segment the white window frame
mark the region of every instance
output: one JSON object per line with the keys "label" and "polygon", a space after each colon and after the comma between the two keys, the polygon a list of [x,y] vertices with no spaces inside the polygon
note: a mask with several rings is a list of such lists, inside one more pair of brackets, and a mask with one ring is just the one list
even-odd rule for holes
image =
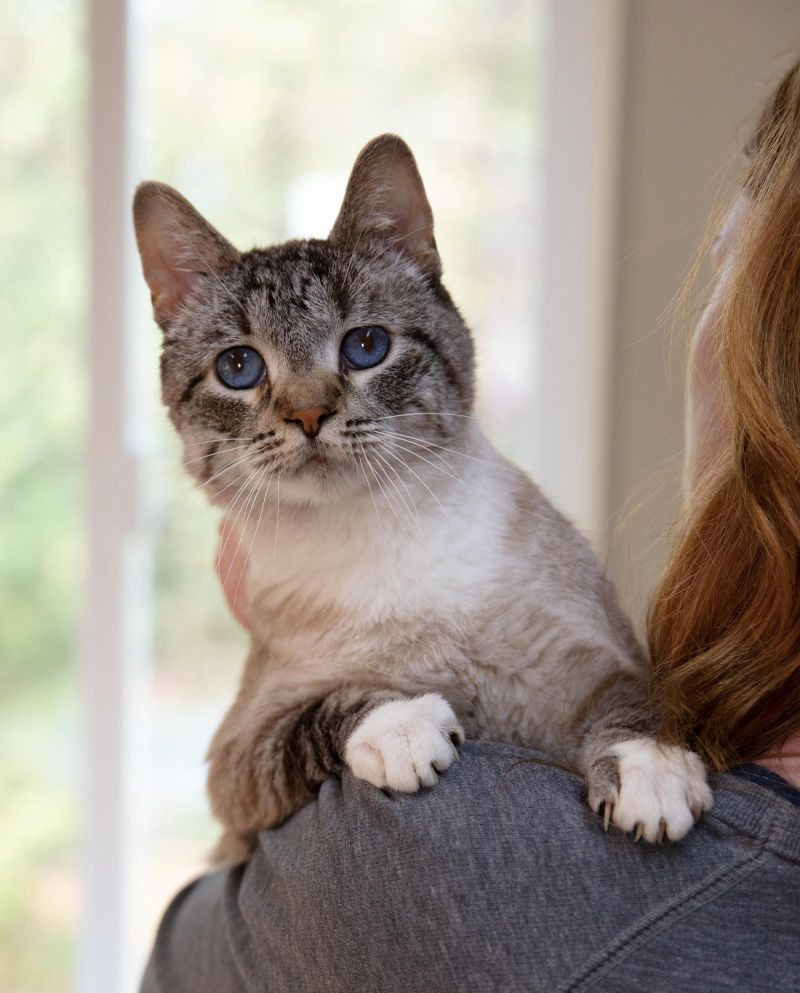
{"label": "white window frame", "polygon": [[131,230],[130,221],[129,6],[127,0],[90,0],[87,7],[90,78],[88,95],[90,276],[88,353],[89,401],[85,463],[88,552],[87,610],[84,647],[83,694],[85,723],[83,840],[82,853],[83,913],[77,977],[79,993],[118,993],[133,988],[127,943],[133,819],[129,798],[132,779],[132,689],[136,679],[131,607],[136,559],[132,557],[138,487],[137,467],[129,424],[131,410],[129,380]]}
{"label": "white window frame", "polygon": [[534,467],[537,480],[554,503],[589,536],[601,556],[606,552],[609,488],[608,469],[610,458],[612,322],[614,303],[617,225],[627,5],[624,0],[549,0],[548,56],[541,287],[537,439]]}
{"label": "white window frame", "polygon": [[[77,983],[80,993],[126,993],[135,988],[138,964],[127,940],[136,813],[129,800],[134,772],[136,713],[143,649],[132,607],[141,591],[147,556],[132,551],[138,513],[139,481],[136,434],[131,430],[130,347],[131,326],[129,300],[134,254],[129,210],[131,191],[129,0],[88,0],[90,87],[89,95],[91,280],[87,363],[90,395],[86,463],[88,578],[83,675],[86,728],[84,743],[85,789],[83,863],[84,911]],[[606,514],[612,296],[625,0],[549,0],[548,80],[540,356],[536,474],[548,494],[601,545]]]}

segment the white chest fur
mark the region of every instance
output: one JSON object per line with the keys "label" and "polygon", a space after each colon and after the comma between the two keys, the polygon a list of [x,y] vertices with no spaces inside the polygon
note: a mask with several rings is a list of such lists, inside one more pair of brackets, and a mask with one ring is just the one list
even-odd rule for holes
{"label": "white chest fur", "polygon": [[252,543],[248,595],[262,604],[285,602],[288,597],[344,611],[370,625],[391,618],[401,620],[434,614],[451,617],[479,605],[487,590],[494,586],[505,567],[505,532],[513,498],[501,474],[476,461],[459,467],[459,479],[408,481],[402,499],[397,491],[366,493],[340,504],[313,508],[273,507],[271,516],[265,512],[258,532],[244,539]]}

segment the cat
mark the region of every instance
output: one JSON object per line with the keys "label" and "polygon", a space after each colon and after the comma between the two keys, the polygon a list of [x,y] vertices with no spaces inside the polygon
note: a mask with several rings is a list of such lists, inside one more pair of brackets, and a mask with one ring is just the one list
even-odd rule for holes
{"label": "cat", "polygon": [[648,712],[644,655],[588,543],[524,476],[491,447],[473,415],[474,359],[472,337],[442,281],[432,213],[412,152],[399,137],[384,134],[370,142],[356,159],[338,218],[327,240],[300,240],[240,253],[171,186],[146,181],[135,191],[134,220],[143,270],[162,337],[162,398],[185,447],[185,466],[217,506],[237,518],[250,565],[246,583],[251,643],[239,691],[210,745],[208,782],[212,809],[225,831],[216,853],[220,862],[246,858],[260,829],[278,825],[314,796],[322,782],[345,768],[379,788],[407,792],[433,786],[455,759],[465,736],[511,742],[557,755],[585,776],[588,805],[605,820],[650,842],[681,838],[712,801],[702,761],[688,750],[655,742]]}

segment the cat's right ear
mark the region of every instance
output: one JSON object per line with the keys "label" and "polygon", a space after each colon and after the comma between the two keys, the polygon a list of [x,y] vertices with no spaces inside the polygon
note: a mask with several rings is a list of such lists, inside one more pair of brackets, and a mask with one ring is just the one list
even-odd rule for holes
{"label": "cat's right ear", "polygon": [[139,184],[134,197],[133,206],[134,226],[145,279],[150,289],[155,319],[162,326],[170,322],[187,299],[209,277],[213,278],[239,261],[239,253],[222,235],[208,223],[182,195],[166,184],[150,181]]}
{"label": "cat's right ear", "polygon": [[407,144],[396,135],[384,134],[370,141],[358,156],[349,179],[343,203],[329,238],[330,242],[355,250],[374,250],[380,252],[389,247],[413,261],[426,275],[437,277],[441,275],[441,264],[434,236],[433,214],[413,155]]}

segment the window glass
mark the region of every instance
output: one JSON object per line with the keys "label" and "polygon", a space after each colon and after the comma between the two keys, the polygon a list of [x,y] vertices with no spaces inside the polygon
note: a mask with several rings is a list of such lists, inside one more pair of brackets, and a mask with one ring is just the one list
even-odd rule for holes
{"label": "window glass", "polygon": [[0,365],[0,779],[0,987],[9,993],[53,993],[69,988],[80,899],[76,862],[79,817],[77,783],[76,619],[80,616],[84,574],[81,484],[85,383],[82,354],[87,291],[84,117],[85,59],[82,41],[83,5],[69,0],[12,1],[0,5],[0,315],[4,360]]}
{"label": "window glass", "polygon": [[[181,190],[209,220],[242,249],[295,236],[325,237],[338,210],[350,166],[363,143],[385,131],[400,133],[414,150],[432,203],[447,285],[477,336],[480,369],[480,408],[491,435],[504,451],[525,464],[533,443],[531,418],[536,340],[533,316],[537,266],[535,254],[541,133],[542,3],[535,0],[467,0],[457,5],[422,0],[394,3],[231,0],[223,5],[197,4],[188,17],[184,3],[136,0],[134,28],[137,177],[162,179]],[[138,898],[142,949],[167,898],[192,872],[199,871],[215,834],[205,799],[203,757],[213,731],[233,695],[245,650],[245,638],[227,615],[212,571],[217,519],[180,470],[177,447],[159,405],[157,389],[157,331],[150,321],[144,284],[136,291],[146,407],[155,429],[149,479],[157,510],[154,656],[149,704],[151,717],[149,795],[148,867]]]}

